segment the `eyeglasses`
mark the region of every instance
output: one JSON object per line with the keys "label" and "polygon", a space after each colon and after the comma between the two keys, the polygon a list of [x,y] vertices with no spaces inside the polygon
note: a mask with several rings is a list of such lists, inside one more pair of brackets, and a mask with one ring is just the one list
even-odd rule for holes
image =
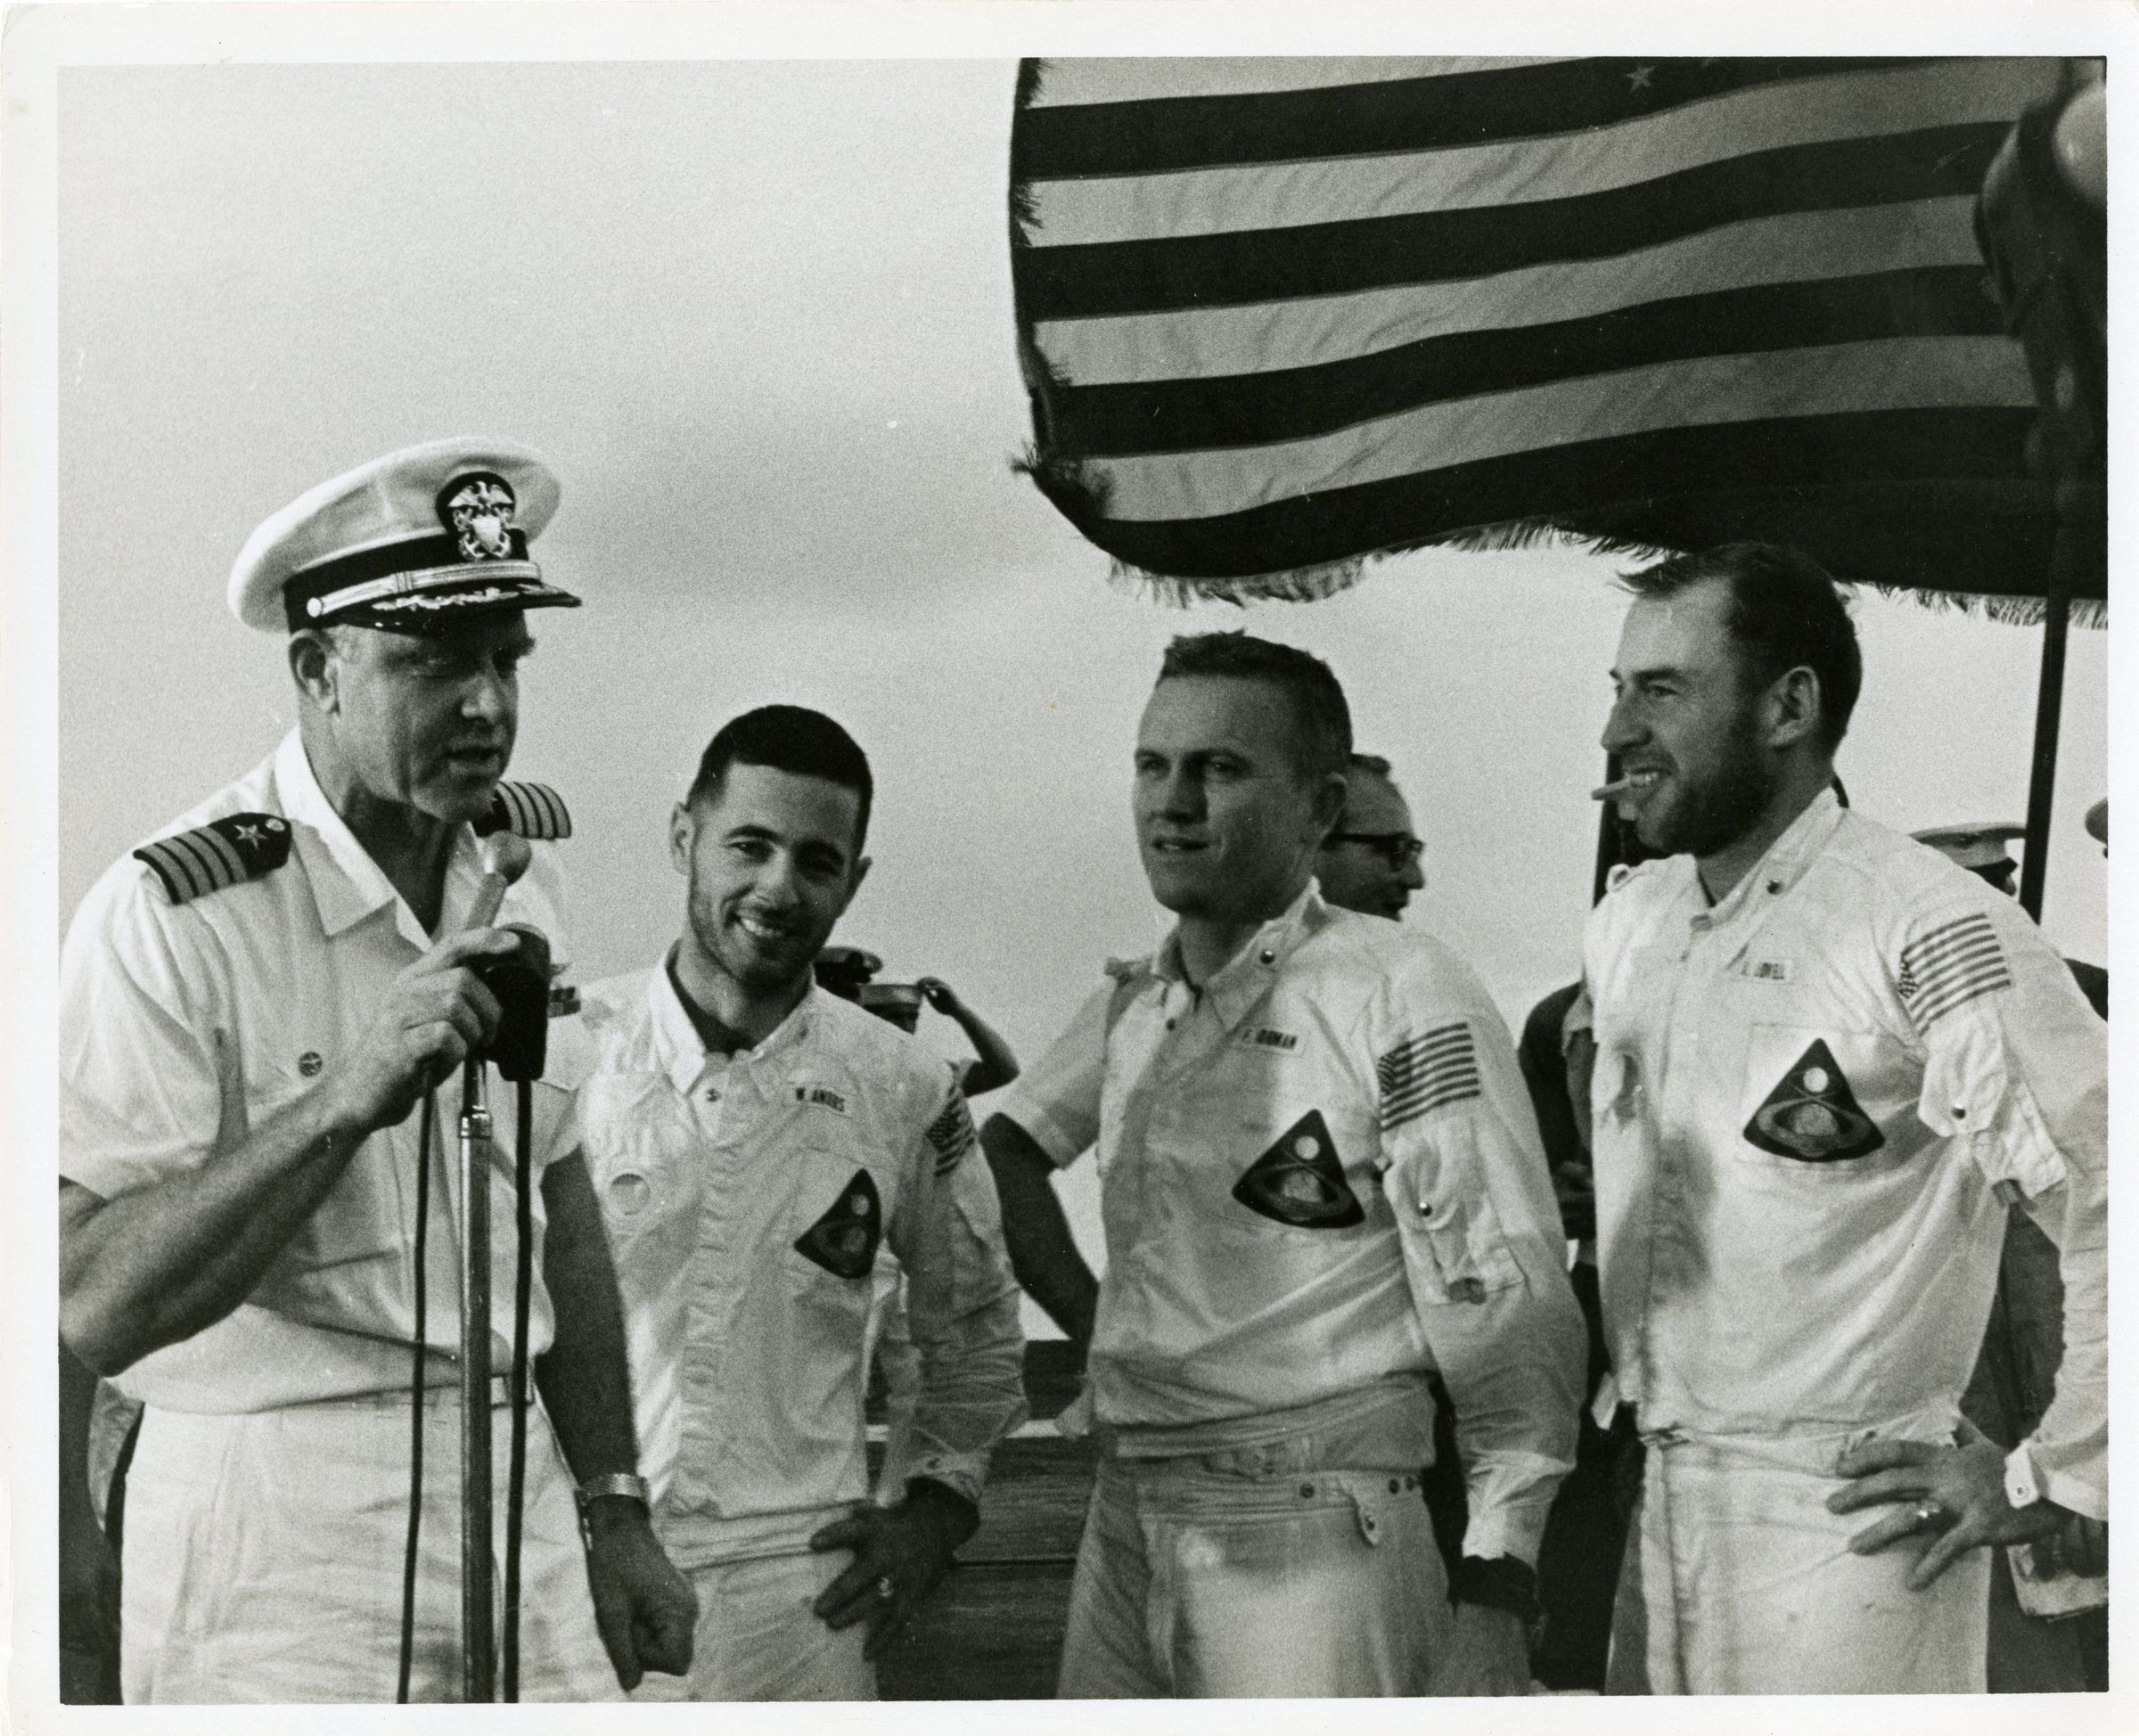
{"label": "eyeglasses", "polygon": [[1360,832],[1332,832],[1327,840],[1330,844],[1354,843],[1365,846],[1380,854],[1392,869],[1399,870],[1420,860],[1424,847],[1422,839],[1402,832],[1367,833]]}

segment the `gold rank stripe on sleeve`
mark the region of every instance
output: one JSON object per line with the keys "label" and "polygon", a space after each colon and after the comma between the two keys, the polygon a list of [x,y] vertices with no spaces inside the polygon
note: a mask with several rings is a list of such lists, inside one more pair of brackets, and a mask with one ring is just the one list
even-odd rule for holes
{"label": "gold rank stripe on sleeve", "polygon": [[153,872],[174,905],[258,878],[283,865],[291,848],[288,823],[277,815],[242,813],[217,819],[201,827],[154,840],[131,853]]}
{"label": "gold rank stripe on sleeve", "polygon": [[1385,1134],[1449,1103],[1482,1094],[1474,1042],[1468,1021],[1459,1020],[1436,1027],[1406,1040],[1383,1054],[1376,1064],[1381,1093],[1381,1126]]}
{"label": "gold rank stripe on sleeve", "polygon": [[936,1152],[934,1173],[940,1176],[955,1168],[971,1152],[976,1142],[976,1134],[970,1111],[963,1095],[955,1093],[942,1111],[927,1130],[926,1137]]}
{"label": "gold rank stripe on sleeve", "polygon": [[1985,994],[2011,987],[2012,980],[1990,919],[1981,913],[1973,913],[1938,926],[1904,948],[1897,987],[1920,1030],[1965,1003]]}
{"label": "gold rank stripe on sleeve", "polygon": [[540,783],[505,782],[498,784],[489,810],[475,828],[479,835],[486,835],[503,830],[531,840],[548,841],[570,838],[573,828],[568,807],[555,790]]}

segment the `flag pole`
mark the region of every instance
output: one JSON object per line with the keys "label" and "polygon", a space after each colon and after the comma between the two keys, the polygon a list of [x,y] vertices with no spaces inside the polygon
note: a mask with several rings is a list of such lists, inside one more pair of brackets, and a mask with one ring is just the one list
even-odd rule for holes
{"label": "flag pole", "polygon": [[2045,598],[2043,642],[2020,898],[2029,917],[2039,924],[2042,914],[2060,733],[2069,609],[2067,535],[2061,528],[2053,558],[2050,583]]}

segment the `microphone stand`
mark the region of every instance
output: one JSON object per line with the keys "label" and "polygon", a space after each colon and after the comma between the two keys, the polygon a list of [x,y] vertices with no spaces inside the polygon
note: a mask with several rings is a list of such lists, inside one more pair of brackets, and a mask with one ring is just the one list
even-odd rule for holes
{"label": "microphone stand", "polygon": [[463,1203],[460,1279],[461,1344],[463,1698],[466,1702],[490,1702],[496,1697],[493,1596],[491,1383],[489,1149],[493,1127],[485,1093],[485,1061],[471,1054],[464,1062],[462,1112],[459,1124],[458,1168]]}

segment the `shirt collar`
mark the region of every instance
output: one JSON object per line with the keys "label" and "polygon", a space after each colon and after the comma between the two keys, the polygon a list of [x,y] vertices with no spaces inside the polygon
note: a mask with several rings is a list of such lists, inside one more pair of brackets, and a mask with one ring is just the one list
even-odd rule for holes
{"label": "shirt collar", "polygon": [[650,1022],[654,1061],[680,1092],[687,1091],[709,1064],[753,1063],[777,1056],[807,1042],[818,1019],[817,997],[824,992],[813,982],[791,1013],[758,1044],[729,1056],[713,1056],[708,1050],[670,976],[675,950],[673,946],[650,975],[649,993]]}
{"label": "shirt collar", "polygon": [[1711,926],[1722,927],[1748,913],[1764,911],[1769,900],[1792,889],[1831,840],[1846,814],[1831,786],[1823,788],[1725,897],[1707,912]]}
{"label": "shirt collar", "polygon": [[[1231,1028],[1262,997],[1292,952],[1330,921],[1330,908],[1321,897],[1318,885],[1311,877],[1300,893],[1285,910],[1266,922],[1202,987],[1204,995],[1224,1028]],[[1151,961],[1150,974],[1169,983],[1185,983],[1179,954],[1177,923]]]}
{"label": "shirt collar", "polygon": [[[421,951],[434,944],[382,870],[356,838],[320,787],[298,731],[292,728],[279,747],[274,759],[274,782],[298,851],[302,859],[324,932],[332,938],[385,906],[395,906],[397,929]],[[481,873],[471,830],[460,825],[447,867],[439,932],[451,932],[471,904]]]}

